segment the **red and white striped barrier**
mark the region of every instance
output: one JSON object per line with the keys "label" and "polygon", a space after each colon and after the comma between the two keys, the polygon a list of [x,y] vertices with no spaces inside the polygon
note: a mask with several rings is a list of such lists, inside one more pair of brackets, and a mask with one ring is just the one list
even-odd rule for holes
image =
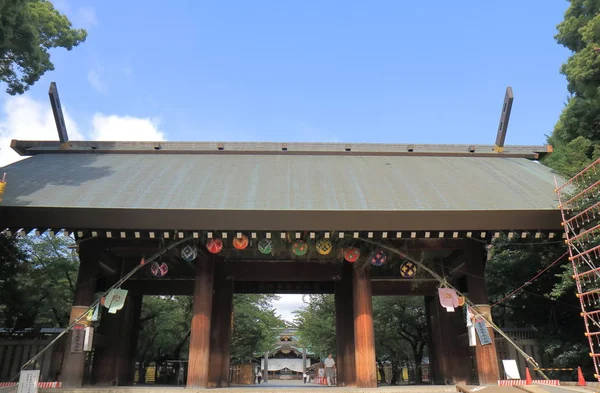
{"label": "red and white striped barrier", "polygon": [[[62,386],[62,382],[38,382],[38,388],[61,388]],[[6,387],[17,386],[18,382],[0,382],[0,387]]]}
{"label": "red and white striped barrier", "polygon": [[[522,386],[526,385],[526,380],[498,380],[498,385],[501,386],[512,386],[517,385]],[[556,386],[560,386],[560,384],[559,380],[534,380],[533,379],[532,384],[538,384]]]}

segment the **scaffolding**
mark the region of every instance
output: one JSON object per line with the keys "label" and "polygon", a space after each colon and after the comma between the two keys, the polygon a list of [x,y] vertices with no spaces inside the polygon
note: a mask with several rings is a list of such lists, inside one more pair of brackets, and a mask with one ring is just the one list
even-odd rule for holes
{"label": "scaffolding", "polygon": [[565,232],[564,239],[568,247],[569,255],[573,270],[573,278],[576,284],[577,294],[580,303],[585,329],[585,335],[588,339],[590,350],[589,354],[593,361],[595,374],[595,378],[600,382],[600,231],[600,159],[598,159],[561,186],[557,186],[556,191],[562,216],[562,222]]}

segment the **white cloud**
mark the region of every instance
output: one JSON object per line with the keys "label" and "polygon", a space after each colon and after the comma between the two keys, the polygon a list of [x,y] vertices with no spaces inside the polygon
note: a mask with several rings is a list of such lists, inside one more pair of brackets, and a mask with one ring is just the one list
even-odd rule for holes
{"label": "white cloud", "polygon": [[300,309],[303,304],[303,295],[297,294],[280,294],[280,300],[273,302],[273,305],[277,311],[278,315],[279,313],[283,319],[289,322],[293,322],[295,315],[293,312]]}
{"label": "white cloud", "polygon": [[[20,156],[10,148],[11,139],[28,140],[58,140],[58,135],[52,111],[49,103],[36,101],[26,96],[18,96],[16,97],[8,97],[3,103],[0,113],[0,167],[4,166],[24,158]],[[108,115],[97,113],[92,117],[92,129],[85,133],[80,131],[78,126],[69,115],[68,111],[63,106],[63,111],[70,140],[80,140],[91,139],[95,140],[136,141],[165,141],[166,135],[158,129],[158,120],[126,116]]]}
{"label": "white cloud", "polygon": [[105,83],[102,81],[99,70],[97,68],[93,68],[88,71],[88,81],[93,88],[97,91],[101,93],[105,93],[107,91],[107,87]]}
{"label": "white cloud", "polygon": [[[13,162],[25,158],[20,156],[10,148],[10,139],[40,140],[58,140],[58,135],[55,122],[50,105],[49,103],[44,105],[25,96],[9,97],[4,103],[2,113],[0,116],[0,166],[4,166]],[[82,139],[82,135],[79,131],[77,126],[63,106],[63,110],[66,125],[70,138],[75,139]]]}
{"label": "white cloud", "polygon": [[106,115],[98,113],[94,115],[92,122],[93,127],[91,138],[95,140],[110,141],[161,141],[165,140],[165,135],[158,128],[158,121],[148,118],[139,118],[127,116],[123,117],[114,115]]}

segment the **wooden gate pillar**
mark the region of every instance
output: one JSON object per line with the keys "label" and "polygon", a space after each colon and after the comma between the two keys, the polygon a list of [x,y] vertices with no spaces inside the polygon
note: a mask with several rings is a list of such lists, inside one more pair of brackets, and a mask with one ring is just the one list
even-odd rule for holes
{"label": "wooden gate pillar", "polygon": [[377,387],[377,377],[372,310],[372,289],[369,271],[359,267],[353,269],[353,295],[354,317],[355,353],[356,375],[356,386],[360,388],[373,388]]}
{"label": "wooden gate pillar", "polygon": [[434,296],[425,298],[429,338],[430,368],[431,378],[435,384],[447,384],[470,383],[471,361],[465,318],[461,308],[455,309],[454,313],[448,312],[440,305],[438,297]]}
{"label": "wooden gate pillar", "polygon": [[208,387],[212,388],[229,386],[230,343],[231,337],[231,317],[233,301],[233,282],[225,278],[225,267],[221,260],[215,265],[214,292],[212,315],[210,338],[210,359]]}
{"label": "wooden gate pillar", "polygon": [[213,299],[213,286],[215,261],[214,257],[209,257],[203,260],[199,259],[196,262],[196,273],[193,304],[193,313],[191,327],[188,370],[187,383],[188,388],[208,388],[210,353],[210,338],[211,322]]}
{"label": "wooden gate pillar", "polygon": [[[487,292],[484,277],[487,258],[487,251],[484,244],[473,241],[465,248],[466,275],[468,296],[482,314],[486,314],[491,318]],[[477,337],[476,358],[478,377],[480,385],[487,385],[496,384],[499,379],[499,368],[493,329],[488,326],[488,331],[493,343],[486,345],[481,345]]]}
{"label": "wooden gate pillar", "polygon": [[[80,265],[75,290],[74,298],[70,316],[70,323],[79,317],[93,302],[96,289],[98,268],[98,256],[101,245],[101,240],[96,238],[91,238],[79,243],[79,253]],[[71,352],[72,332],[69,332],[65,344],[64,356],[59,379],[63,383],[63,387],[81,387],[83,382],[86,352]]]}
{"label": "wooden gate pillar", "polygon": [[222,337],[221,346],[223,353],[223,358],[220,377],[221,377],[220,386],[223,387],[230,387],[230,371],[231,349],[232,328],[233,328],[232,322],[233,310],[233,300],[234,284],[233,280],[225,280],[222,289],[224,293],[221,305],[222,303],[223,310],[221,315],[222,317],[222,323],[221,323],[223,332]]}
{"label": "wooden gate pillar", "polygon": [[336,333],[337,355],[336,363],[337,367],[337,385],[342,387],[347,386],[355,386],[355,368],[354,327],[353,287],[352,282],[352,265],[345,261],[342,270],[342,276],[340,280],[336,282],[335,291],[336,325]]}
{"label": "wooden gate pillar", "polygon": [[123,308],[115,314],[111,314],[103,308],[101,321],[95,339],[97,343],[95,346],[94,361],[92,376],[93,383],[102,386],[124,386],[133,385],[135,369],[135,359],[142,302],[142,295],[128,295]]}

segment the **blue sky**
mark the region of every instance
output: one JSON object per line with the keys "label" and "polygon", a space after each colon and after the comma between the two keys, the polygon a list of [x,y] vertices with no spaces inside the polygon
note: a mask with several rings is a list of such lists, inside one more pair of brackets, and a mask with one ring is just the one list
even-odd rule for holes
{"label": "blue sky", "polygon": [[301,1],[179,1],[167,3],[162,1],[58,0],[54,4],[71,18],[75,26],[88,28],[89,40],[71,52],[57,50],[51,55],[57,69],[45,75],[26,96],[47,105],[48,82],[57,81],[63,104],[86,138],[92,128],[92,118],[96,113],[152,119],[169,140],[242,140],[445,143],[493,143],[505,86],[512,85],[516,95],[507,144],[542,144],[557,120],[567,95],[566,82],[557,70],[570,54],[552,38],[568,3],[561,0],[510,0],[502,2],[467,0],[461,2],[431,1]]}
{"label": "blue sky", "polygon": [[423,143],[494,143],[505,87],[511,84],[516,96],[506,144],[543,144],[559,116],[567,96],[566,81],[558,70],[570,53],[552,39],[569,3],[562,0],[448,1],[252,1],[56,0],[54,4],[72,20],[74,26],[88,29],[88,40],[72,51],[56,50],[51,55],[57,70],[47,73],[24,97],[12,98],[3,93],[5,86],[0,84],[0,166],[16,158],[7,147],[10,139],[56,138],[47,95],[49,83],[56,80],[72,138],[122,139],[219,140]]}

